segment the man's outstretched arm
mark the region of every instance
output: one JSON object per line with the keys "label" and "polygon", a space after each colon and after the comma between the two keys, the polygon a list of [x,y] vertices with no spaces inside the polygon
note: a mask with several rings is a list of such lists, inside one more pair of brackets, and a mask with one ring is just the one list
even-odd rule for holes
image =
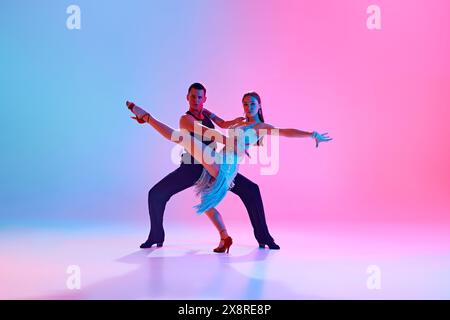
{"label": "man's outstretched arm", "polygon": [[239,117],[235,119],[228,121],[226,121],[221,118],[213,113],[207,109],[203,108],[203,113],[207,116],[215,123],[221,128],[226,129],[237,123],[244,121],[246,119],[243,117]]}
{"label": "man's outstretched arm", "polygon": [[214,141],[218,142],[219,143],[226,144],[227,140],[227,136],[224,135],[215,129],[209,128],[203,125],[198,121],[195,120],[192,116],[188,115],[183,115],[180,119],[179,125],[180,129],[183,129],[188,131],[192,133],[201,132],[202,136],[205,136],[214,137]]}

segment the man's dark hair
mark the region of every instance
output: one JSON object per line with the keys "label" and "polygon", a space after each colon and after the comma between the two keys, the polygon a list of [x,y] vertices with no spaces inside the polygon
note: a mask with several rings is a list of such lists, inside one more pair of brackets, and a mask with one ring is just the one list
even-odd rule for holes
{"label": "man's dark hair", "polygon": [[188,94],[190,93],[191,89],[201,90],[205,91],[204,92],[206,96],[206,88],[200,83],[194,83],[190,85],[188,90]]}

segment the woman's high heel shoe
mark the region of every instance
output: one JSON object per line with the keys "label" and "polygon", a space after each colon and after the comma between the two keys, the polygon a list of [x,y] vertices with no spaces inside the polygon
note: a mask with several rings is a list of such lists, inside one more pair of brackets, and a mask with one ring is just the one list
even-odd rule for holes
{"label": "woman's high heel shoe", "polygon": [[[135,117],[131,117],[131,118],[136,120],[138,123],[142,124],[146,122],[146,120],[144,118],[149,114],[145,114],[141,116],[140,117],[135,114]],[[126,104],[129,110],[134,113],[133,110],[133,109],[135,106],[136,105],[132,102],[127,101]]]}
{"label": "woman's high heel shoe", "polygon": [[218,253],[222,253],[224,252],[229,253],[229,249],[233,242],[231,237],[227,237],[227,238],[222,239],[223,243],[213,250],[214,252]]}

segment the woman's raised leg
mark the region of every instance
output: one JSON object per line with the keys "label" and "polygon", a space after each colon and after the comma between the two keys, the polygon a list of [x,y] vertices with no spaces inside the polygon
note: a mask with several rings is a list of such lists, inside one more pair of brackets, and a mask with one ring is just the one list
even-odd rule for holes
{"label": "woman's raised leg", "polygon": [[211,160],[212,158],[207,159],[205,156],[213,154],[213,149],[205,144],[197,138],[191,136],[188,131],[184,130],[176,130],[165,124],[156,119],[150,115],[148,115],[146,120],[151,126],[165,138],[183,146],[186,150],[189,153],[200,163],[201,163],[211,176],[217,177],[219,170],[219,164],[215,163]]}

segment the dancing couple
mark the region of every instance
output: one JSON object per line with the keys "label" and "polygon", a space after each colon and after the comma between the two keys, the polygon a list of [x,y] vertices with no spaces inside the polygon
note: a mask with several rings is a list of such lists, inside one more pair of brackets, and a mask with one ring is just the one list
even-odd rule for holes
{"label": "dancing couple", "polygon": [[[331,140],[326,133],[308,132],[295,129],[285,129],[277,128],[265,122],[262,111],[260,96],[255,91],[244,94],[242,101],[245,117],[239,117],[230,121],[226,121],[203,107],[206,100],[206,89],[201,83],[194,83],[188,88],[187,99],[190,108],[180,119],[180,130],[174,129],[158,120],[142,108],[127,100],[127,106],[134,115],[133,119],[142,124],[148,123],[165,138],[182,146],[187,151],[182,156],[182,160],[180,166],[151,188],[148,195],[148,201],[151,229],[147,240],[141,244],[140,248],[149,248],[155,244],[161,248],[165,238],[163,226],[163,217],[166,204],[173,195],[190,187],[194,186],[201,200],[195,207],[198,214],[206,213],[220,234],[220,245],[212,251],[217,252],[228,252],[233,239],[229,236],[222,217],[216,207],[223,199],[229,190],[239,196],[246,208],[254,231],[254,235],[260,248],[280,249],[270,234],[267,226],[262,199],[258,185],[248,179],[238,172],[238,164],[251,146],[260,146],[264,135],[277,135],[287,137],[310,137],[314,139],[317,147],[319,143]],[[216,130],[213,122],[221,128],[227,129],[233,133],[226,136]],[[216,142],[226,145],[220,152],[215,150]]]}

